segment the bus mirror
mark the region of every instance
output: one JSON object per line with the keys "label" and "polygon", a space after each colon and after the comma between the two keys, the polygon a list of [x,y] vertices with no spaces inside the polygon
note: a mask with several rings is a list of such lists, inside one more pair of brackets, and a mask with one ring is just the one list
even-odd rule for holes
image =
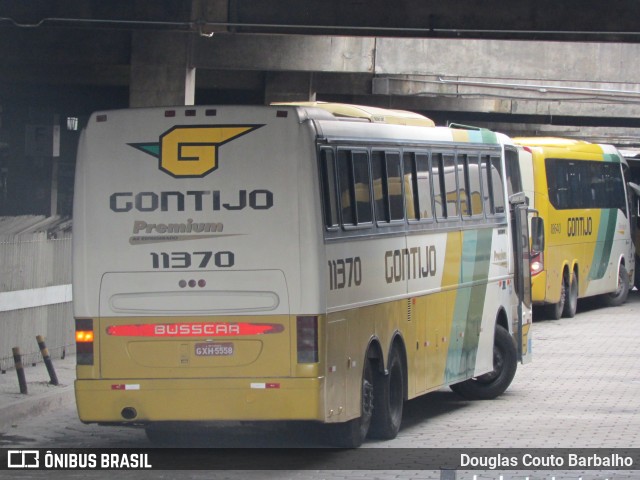
{"label": "bus mirror", "polygon": [[631,182],[626,183],[629,187],[635,194],[636,195],[640,197],[640,186],[635,183]]}
{"label": "bus mirror", "polygon": [[540,217],[536,216],[531,218],[531,237],[532,241],[531,250],[533,252],[542,252],[544,249],[544,245],[545,241],[544,236],[544,220]]}
{"label": "bus mirror", "polygon": [[523,192],[519,192],[514,194],[509,197],[509,201],[511,205],[524,204],[529,204],[527,203],[528,201],[526,196]]}

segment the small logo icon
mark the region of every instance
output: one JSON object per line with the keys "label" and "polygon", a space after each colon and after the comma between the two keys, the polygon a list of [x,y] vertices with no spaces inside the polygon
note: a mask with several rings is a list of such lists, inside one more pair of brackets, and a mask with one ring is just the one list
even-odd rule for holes
{"label": "small logo icon", "polygon": [[39,468],[39,458],[40,452],[37,450],[8,450],[8,459],[7,457],[8,468]]}
{"label": "small logo icon", "polygon": [[134,143],[129,145],[159,159],[159,169],[174,177],[201,178],[218,169],[218,148],[225,144],[262,126],[263,125],[252,125],[202,126],[192,125],[190,126],[175,126],[160,135],[158,143]]}

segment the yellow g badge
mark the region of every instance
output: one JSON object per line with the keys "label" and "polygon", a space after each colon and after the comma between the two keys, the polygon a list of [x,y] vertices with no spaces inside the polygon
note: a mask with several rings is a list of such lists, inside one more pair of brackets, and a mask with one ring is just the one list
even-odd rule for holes
{"label": "yellow g badge", "polygon": [[138,143],[129,145],[159,159],[159,169],[172,176],[194,178],[205,176],[218,168],[218,151],[219,147],[233,140],[262,126],[261,125],[223,126],[176,126],[165,132],[159,137],[159,143]]}

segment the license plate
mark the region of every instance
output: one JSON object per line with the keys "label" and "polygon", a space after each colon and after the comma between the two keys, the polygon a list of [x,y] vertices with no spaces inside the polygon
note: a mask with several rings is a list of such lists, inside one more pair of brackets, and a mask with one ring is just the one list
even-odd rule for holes
{"label": "license plate", "polygon": [[195,345],[195,356],[230,356],[234,354],[234,344],[230,342],[226,342],[224,343],[199,343]]}

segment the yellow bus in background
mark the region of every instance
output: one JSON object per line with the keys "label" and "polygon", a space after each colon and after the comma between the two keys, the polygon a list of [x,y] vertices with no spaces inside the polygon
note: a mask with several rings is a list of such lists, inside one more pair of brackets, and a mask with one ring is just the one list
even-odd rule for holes
{"label": "yellow bus in background", "polygon": [[544,221],[545,245],[541,251],[532,253],[532,298],[535,304],[544,304],[548,316],[553,319],[575,316],[578,298],[601,295],[605,305],[616,306],[625,302],[635,270],[635,261],[626,188],[623,173],[624,160],[615,147],[567,139],[542,137],[538,138],[515,138],[514,142],[522,147],[519,156],[525,194],[529,197],[530,205]]}

